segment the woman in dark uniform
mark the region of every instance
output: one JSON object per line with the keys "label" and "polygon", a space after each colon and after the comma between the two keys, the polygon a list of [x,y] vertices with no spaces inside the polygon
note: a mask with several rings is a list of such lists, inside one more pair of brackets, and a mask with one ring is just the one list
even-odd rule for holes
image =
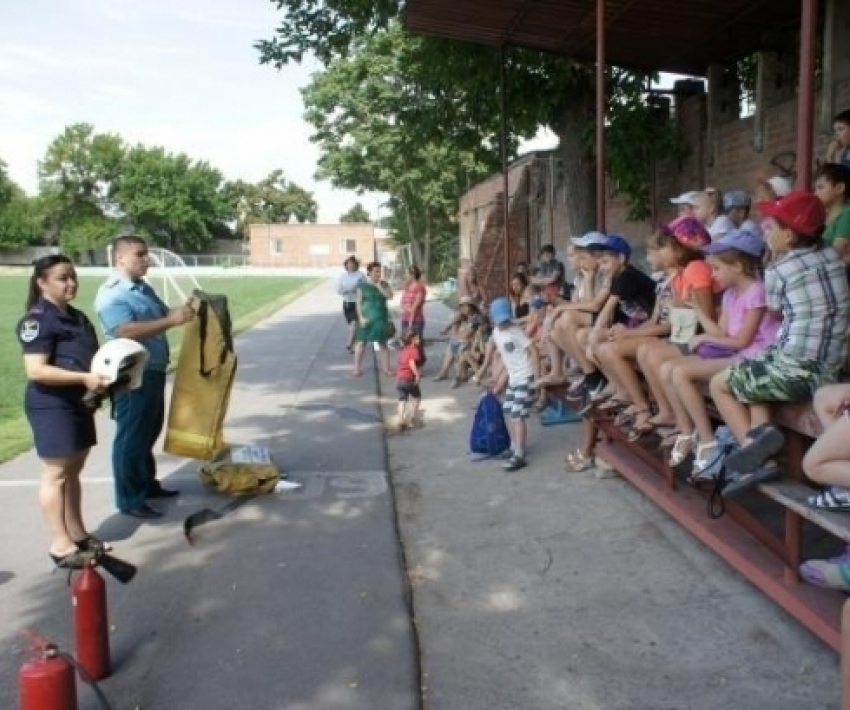
{"label": "woman in dark uniform", "polygon": [[88,534],[82,518],[80,475],[90,449],[96,442],[94,414],[83,405],[82,399],[87,390],[102,391],[107,383],[104,377],[89,372],[92,359],[99,346],[95,330],[86,315],[69,304],[77,294],[78,283],[74,267],[68,256],[52,255],[36,260],[31,278],[25,316],[18,322],[17,335],[22,347],[27,380],[25,396],[25,411],[33,432],[36,451],[44,466],[39,493],[39,501],[51,535],[50,556],[59,568],[80,568],[97,552],[109,549],[108,545]]}

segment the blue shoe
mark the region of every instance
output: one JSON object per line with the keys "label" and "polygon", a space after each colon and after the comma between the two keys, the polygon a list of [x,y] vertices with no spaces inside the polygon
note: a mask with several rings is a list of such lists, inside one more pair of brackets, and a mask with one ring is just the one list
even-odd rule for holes
{"label": "blue shoe", "polygon": [[579,422],[583,419],[579,414],[565,406],[561,405],[561,408],[549,407],[541,416],[540,421],[543,426],[552,426]]}

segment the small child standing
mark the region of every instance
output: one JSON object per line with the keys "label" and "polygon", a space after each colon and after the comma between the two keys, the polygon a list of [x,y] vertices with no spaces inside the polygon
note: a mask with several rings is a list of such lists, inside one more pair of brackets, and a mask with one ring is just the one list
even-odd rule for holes
{"label": "small child standing", "polygon": [[421,401],[419,360],[420,356],[420,335],[415,331],[410,331],[402,338],[403,347],[398,356],[397,365],[396,383],[398,395],[397,427],[400,432],[413,427]]}
{"label": "small child standing", "polygon": [[509,425],[511,440],[510,458],[503,464],[504,470],[511,472],[516,471],[526,466],[525,453],[527,438],[527,419],[535,399],[535,382],[539,377],[540,368],[539,355],[535,346],[522,329],[511,321],[511,304],[507,298],[496,298],[490,306],[491,320],[494,328],[483,363],[475,377],[476,381],[482,376],[497,350],[508,373],[508,382],[502,410],[510,418]]}

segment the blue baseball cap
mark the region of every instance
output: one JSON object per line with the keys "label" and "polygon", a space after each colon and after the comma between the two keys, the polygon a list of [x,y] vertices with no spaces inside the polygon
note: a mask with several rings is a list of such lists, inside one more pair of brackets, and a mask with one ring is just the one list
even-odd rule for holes
{"label": "blue baseball cap", "polygon": [[512,318],[512,313],[511,304],[508,298],[501,297],[493,300],[490,306],[490,313],[491,319],[494,325],[499,325],[511,320]]}
{"label": "blue baseball cap", "polygon": [[624,256],[628,259],[631,255],[632,251],[631,247],[627,241],[622,237],[614,235],[607,235],[602,243],[591,244],[589,248],[595,251],[611,251]]}
{"label": "blue baseball cap", "polygon": [[759,236],[747,230],[731,230],[722,237],[703,247],[702,250],[705,254],[717,254],[734,249],[757,258],[761,258],[764,254],[766,249],[766,245],[763,239]]}

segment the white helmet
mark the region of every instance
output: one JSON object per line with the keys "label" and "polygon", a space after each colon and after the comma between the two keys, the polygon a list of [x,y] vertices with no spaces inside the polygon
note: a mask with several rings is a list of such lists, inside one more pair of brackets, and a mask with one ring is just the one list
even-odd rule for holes
{"label": "white helmet", "polygon": [[143,372],[149,358],[149,354],[145,347],[136,341],[125,338],[119,338],[106,342],[97,352],[92,360],[91,373],[102,375],[108,379],[111,386],[125,386],[129,389],[137,389],[142,383]]}

